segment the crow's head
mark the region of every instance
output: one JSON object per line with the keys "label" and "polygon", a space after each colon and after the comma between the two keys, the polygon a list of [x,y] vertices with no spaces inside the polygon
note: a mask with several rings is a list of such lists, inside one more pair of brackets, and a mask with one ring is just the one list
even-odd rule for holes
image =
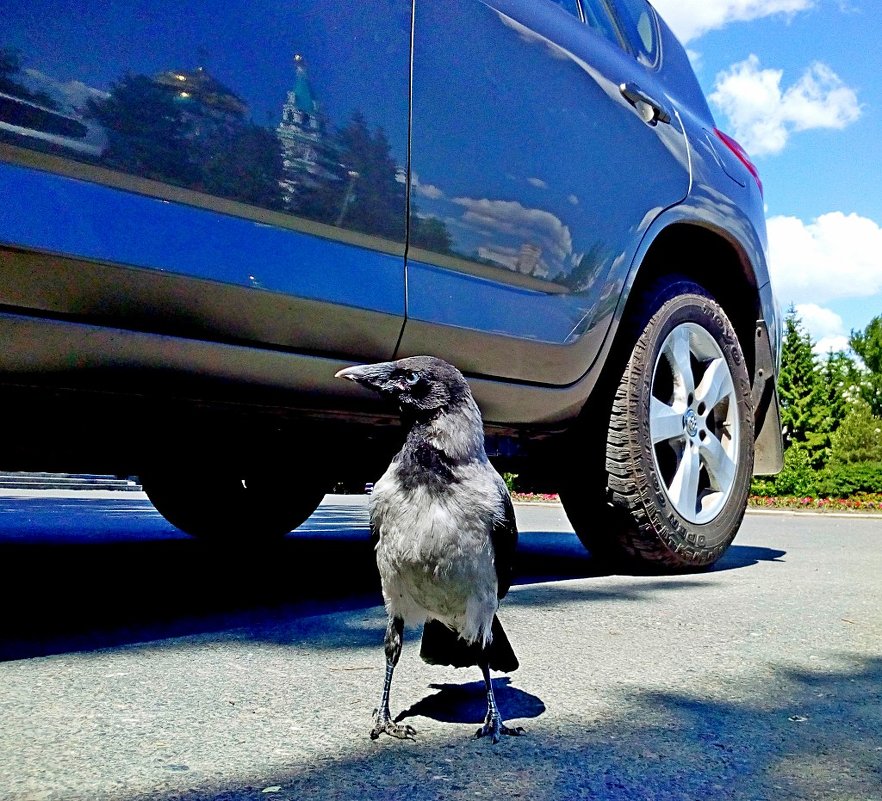
{"label": "crow's head", "polygon": [[453,409],[471,400],[471,393],[468,384],[458,369],[443,360],[428,356],[415,356],[395,361],[351,367],[337,372],[336,377],[348,379],[377,392],[382,396],[398,403],[402,411],[408,411],[418,416],[429,415],[441,410]]}

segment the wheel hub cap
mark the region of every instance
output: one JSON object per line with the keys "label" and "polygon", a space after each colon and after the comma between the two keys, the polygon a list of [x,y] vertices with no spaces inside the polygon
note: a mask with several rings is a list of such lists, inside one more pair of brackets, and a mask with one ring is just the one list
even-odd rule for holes
{"label": "wheel hub cap", "polygon": [[699,428],[698,419],[694,410],[689,409],[684,416],[684,429],[689,437],[693,437],[697,436]]}

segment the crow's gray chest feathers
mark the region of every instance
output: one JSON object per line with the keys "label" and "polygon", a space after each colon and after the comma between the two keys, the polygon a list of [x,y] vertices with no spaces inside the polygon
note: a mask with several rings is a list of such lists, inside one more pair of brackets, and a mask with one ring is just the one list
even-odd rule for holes
{"label": "crow's gray chest feathers", "polygon": [[414,623],[429,618],[442,621],[468,642],[487,641],[498,604],[499,585],[492,532],[506,516],[507,493],[500,477],[487,460],[482,447],[454,458],[440,445],[446,440],[464,443],[469,437],[451,430],[458,423],[468,430],[470,419],[448,414],[441,424],[413,426],[404,447],[375,486],[371,499],[371,524],[378,536],[377,561],[388,611]]}

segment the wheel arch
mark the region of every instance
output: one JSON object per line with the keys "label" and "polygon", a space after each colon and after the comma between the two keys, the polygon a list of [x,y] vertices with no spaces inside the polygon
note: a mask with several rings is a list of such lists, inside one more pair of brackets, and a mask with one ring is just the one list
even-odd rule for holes
{"label": "wheel arch", "polygon": [[780,331],[769,331],[763,322],[764,312],[763,290],[769,295],[767,268],[760,244],[744,246],[730,233],[693,220],[680,218],[669,222],[643,242],[627,279],[616,331],[600,384],[608,384],[609,373],[615,375],[627,359],[633,332],[629,324],[643,297],[652,285],[670,275],[693,281],[706,289],[721,306],[730,320],[741,344],[753,391],[756,457],[755,470],[756,474],[774,474],[783,466],[783,446],[780,435],[780,414],[774,378],[776,369],[775,340],[770,341],[770,336],[780,336]]}
{"label": "wheel arch", "polygon": [[[723,308],[730,320],[743,347],[749,375],[753,377],[756,364],[756,350],[753,344],[757,320],[762,316],[757,279],[747,255],[736,243],[719,232],[698,224],[689,222],[675,222],[665,227],[653,238],[638,265],[632,272],[633,277],[620,320],[625,323],[631,318],[642,297],[650,286],[667,276],[676,276],[691,280],[705,288]],[[620,324],[617,339],[625,332]]]}

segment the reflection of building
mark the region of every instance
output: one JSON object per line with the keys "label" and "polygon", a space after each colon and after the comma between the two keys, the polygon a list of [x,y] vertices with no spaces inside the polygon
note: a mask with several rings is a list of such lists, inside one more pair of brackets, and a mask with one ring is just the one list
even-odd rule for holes
{"label": "reflection of building", "polygon": [[281,145],[285,177],[281,182],[286,205],[292,205],[302,187],[315,186],[323,178],[329,177],[322,165],[322,153],[325,136],[325,126],[309,78],[303,56],[295,55],[296,75],[294,88],[288,91],[286,101],[282,109],[282,119],[277,128],[276,133]]}
{"label": "reflection of building", "polygon": [[524,243],[521,247],[515,267],[517,271],[523,274],[530,275],[535,274],[538,266],[542,251],[539,246],[529,243]]}
{"label": "reflection of building", "polygon": [[209,128],[232,123],[240,123],[245,119],[248,105],[229,89],[212,76],[201,66],[191,72],[173,70],[160,73],[153,78],[153,83],[169,92],[190,122],[196,124],[194,134],[206,133],[198,123],[202,121],[207,122]]}
{"label": "reflection of building", "polygon": [[542,248],[536,245],[528,242],[522,244],[518,250],[500,245],[484,245],[478,248],[477,252],[478,256],[482,261],[503,267],[509,270],[537,278],[547,278],[549,274],[548,265],[542,259]]}
{"label": "reflection of building", "polygon": [[93,156],[100,156],[107,140],[100,126],[88,122],[77,115],[68,114],[19,97],[0,93],[0,132],[5,132],[31,140],[38,140]]}
{"label": "reflection of building", "polygon": [[46,146],[51,149],[62,148],[98,157],[106,145],[106,138],[102,127],[83,113],[89,99],[106,97],[106,94],[76,81],[64,84],[40,72],[23,69],[20,58],[16,52],[7,48],[0,48],[0,138],[9,138],[27,147]]}

